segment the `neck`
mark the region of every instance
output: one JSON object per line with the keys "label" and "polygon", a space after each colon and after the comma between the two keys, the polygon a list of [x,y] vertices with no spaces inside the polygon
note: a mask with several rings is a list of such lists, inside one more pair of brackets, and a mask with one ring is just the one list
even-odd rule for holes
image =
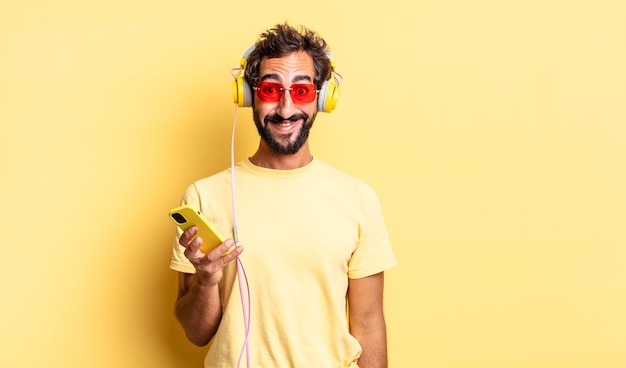
{"label": "neck", "polygon": [[261,142],[258,149],[252,157],[250,157],[250,161],[257,166],[271,169],[282,170],[287,170],[296,169],[305,166],[311,162],[313,158],[308,146],[308,142],[303,145],[299,151],[292,155],[287,155],[274,152]]}

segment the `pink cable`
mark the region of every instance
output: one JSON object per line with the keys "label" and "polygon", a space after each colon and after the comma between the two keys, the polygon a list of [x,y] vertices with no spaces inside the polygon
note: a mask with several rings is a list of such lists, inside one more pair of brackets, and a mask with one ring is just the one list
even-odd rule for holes
{"label": "pink cable", "polygon": [[[239,357],[237,367],[240,367],[244,352],[245,350],[247,367],[250,368],[250,358],[249,339],[250,325],[251,307],[250,288],[246,272],[241,260],[238,256],[237,261],[237,272],[245,328],[245,337]],[[235,245],[239,247],[239,241],[237,224],[235,186],[235,175],[234,177],[235,167],[234,148],[236,124],[237,120],[238,104],[235,104],[235,109],[234,120],[231,139],[231,193],[232,201],[233,223],[233,230]],[[243,282],[244,278],[247,292],[247,295],[244,294],[244,287]],[[247,306],[245,302],[246,298],[243,296],[247,296]]]}

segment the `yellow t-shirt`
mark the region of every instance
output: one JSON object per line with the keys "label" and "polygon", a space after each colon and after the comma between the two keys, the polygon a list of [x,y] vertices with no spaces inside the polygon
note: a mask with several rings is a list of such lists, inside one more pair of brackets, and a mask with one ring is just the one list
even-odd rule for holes
{"label": "yellow t-shirt", "polygon": [[[360,278],[384,271],[396,263],[390,244],[378,198],[372,188],[362,181],[314,159],[309,165],[295,170],[275,170],[258,167],[246,159],[235,166],[236,209],[239,239],[245,250],[240,257],[250,285],[251,301],[250,351],[251,367],[283,367],[312,368],[348,367],[358,359],[362,350],[357,340],[349,334],[346,305],[348,278]],[[225,268],[220,285],[223,313],[219,329],[210,344],[205,361],[206,368],[236,367],[245,336],[243,316],[235,261]],[[225,234],[232,234],[233,221],[231,195],[231,173],[230,169],[197,181],[186,190],[182,203],[195,205]],[[193,273],[194,269],[184,256],[183,249],[175,240],[171,268],[181,272]]]}

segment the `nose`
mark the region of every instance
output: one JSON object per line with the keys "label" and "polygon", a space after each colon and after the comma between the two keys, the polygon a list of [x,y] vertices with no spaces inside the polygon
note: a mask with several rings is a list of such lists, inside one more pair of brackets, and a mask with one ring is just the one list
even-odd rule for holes
{"label": "nose", "polygon": [[285,90],[277,106],[276,111],[279,115],[285,117],[289,117],[295,114],[296,110],[295,105],[290,94],[288,90]]}

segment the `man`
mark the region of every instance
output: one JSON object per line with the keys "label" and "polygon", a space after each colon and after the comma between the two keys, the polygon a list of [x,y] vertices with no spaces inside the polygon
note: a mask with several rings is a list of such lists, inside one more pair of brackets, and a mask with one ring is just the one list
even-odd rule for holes
{"label": "man", "polygon": [[[384,270],[395,265],[378,198],[372,189],[362,181],[339,171],[314,158],[309,147],[308,136],[318,111],[319,90],[331,77],[333,72],[325,40],[306,28],[297,29],[281,23],[263,34],[247,58],[245,81],[251,88],[254,120],[261,138],[258,148],[250,158],[235,165],[233,174],[230,169],[196,182],[186,190],[182,203],[197,206],[224,234],[232,233],[235,211],[240,243],[234,248],[234,239],[229,239],[208,254],[199,251],[201,239],[191,240],[196,232],[195,227],[177,235],[171,267],[180,272],[176,315],[190,340],[200,346],[209,345],[204,367],[237,367],[246,332],[238,283],[237,258],[241,261],[249,282],[251,301],[249,340],[250,367],[329,367],[374,368],[387,367],[386,329],[383,311]],[[231,201],[231,177],[235,179],[236,210]]]}

